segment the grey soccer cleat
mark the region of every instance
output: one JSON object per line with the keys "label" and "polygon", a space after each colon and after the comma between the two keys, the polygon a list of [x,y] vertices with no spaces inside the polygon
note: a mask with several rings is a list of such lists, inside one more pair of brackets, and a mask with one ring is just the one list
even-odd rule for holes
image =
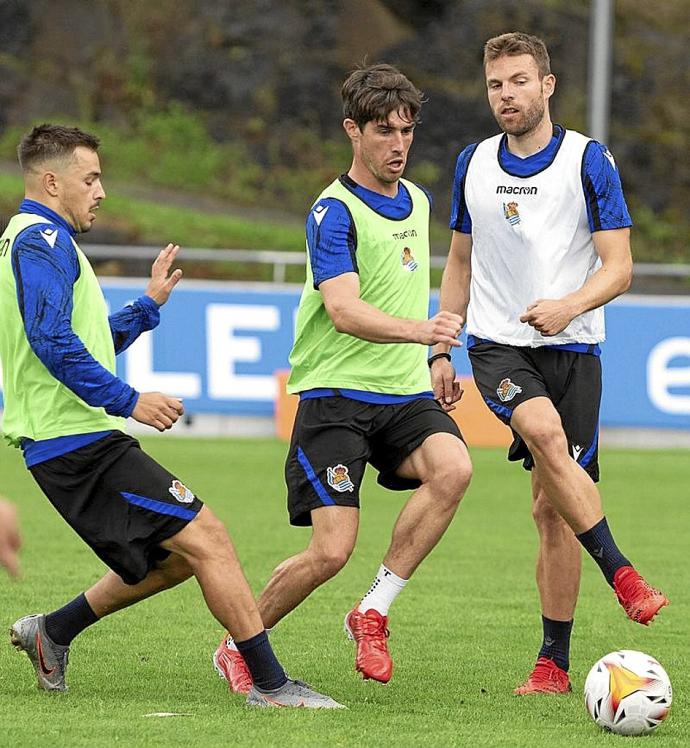
{"label": "grey soccer cleat", "polygon": [[263,707],[292,707],[316,709],[342,709],[347,708],[328,696],[317,692],[304,682],[297,680],[288,679],[282,687],[272,691],[262,691],[253,685],[247,697],[246,704],[250,706]]}
{"label": "grey soccer cleat", "polygon": [[25,652],[29,658],[36,672],[39,688],[49,691],[66,691],[65,674],[68,662],[69,646],[55,644],[48,636],[45,630],[45,614],[34,614],[22,618],[15,622],[10,629],[11,642],[17,649]]}

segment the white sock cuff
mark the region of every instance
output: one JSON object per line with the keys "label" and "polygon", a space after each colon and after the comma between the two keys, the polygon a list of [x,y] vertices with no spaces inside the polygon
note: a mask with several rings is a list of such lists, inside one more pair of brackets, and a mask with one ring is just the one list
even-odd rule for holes
{"label": "white sock cuff", "polygon": [[404,588],[409,580],[401,578],[383,564],[381,564],[377,575],[380,579],[385,580],[394,584],[402,589]]}

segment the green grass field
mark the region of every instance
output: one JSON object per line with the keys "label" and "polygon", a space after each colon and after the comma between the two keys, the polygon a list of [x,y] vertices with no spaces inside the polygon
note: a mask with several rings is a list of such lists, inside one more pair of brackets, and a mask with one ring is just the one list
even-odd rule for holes
{"label": "green grass field", "polygon": [[[359,545],[347,568],[274,629],[271,640],[289,672],[323,689],[350,708],[344,712],[267,711],[246,709],[241,698],[230,694],[211,668],[211,655],[223,630],[208,614],[194,581],[104,620],[84,633],[73,643],[66,695],[38,692],[28,660],[0,639],[0,746],[111,746],[523,746],[624,745],[630,740],[601,732],[586,714],[581,693],[585,676],[597,657],[617,648],[641,649],[659,658],[674,683],[675,702],[668,722],[642,745],[689,746],[690,647],[688,550],[690,463],[688,452],[604,451],[602,490],[617,541],[648,577],[668,593],[673,603],[648,630],[628,621],[592,562],[587,558],[573,637],[571,673],[575,691],[570,696],[518,698],[510,692],[530,669],[540,642],[539,608],[533,578],[536,537],[530,520],[528,476],[496,450],[474,450],[475,480],[443,542],[425,562],[392,608],[390,646],[397,669],[388,687],[361,681],[354,671],[353,649],[342,633],[342,617],[369,584],[387,548],[390,529],[405,496],[380,490],[370,474],[365,488]],[[231,532],[251,583],[257,591],[280,560],[305,546],[310,532],[287,526],[282,479],[283,444],[269,440],[189,440],[164,437],[145,440],[146,449],[193,488],[223,518]],[[19,503],[23,528],[23,580],[13,584],[0,572],[0,625],[5,629],[20,615],[55,608],[90,585],[104,571],[100,563],[48,505],[14,451],[0,448],[0,490]],[[181,712],[190,715],[163,719],[143,716],[153,712]]]}

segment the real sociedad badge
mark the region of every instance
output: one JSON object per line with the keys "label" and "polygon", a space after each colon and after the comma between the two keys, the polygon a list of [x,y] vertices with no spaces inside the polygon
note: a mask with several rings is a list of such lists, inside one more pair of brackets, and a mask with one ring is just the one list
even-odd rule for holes
{"label": "real sociedad badge", "polygon": [[354,486],[350,479],[349,475],[348,468],[341,464],[335,465],[337,466],[327,468],[327,482],[333,489],[340,493],[353,491]]}
{"label": "real sociedad badge", "polygon": [[507,402],[514,398],[515,396],[523,391],[521,387],[513,383],[509,378],[505,378],[500,383],[496,391],[499,398],[502,402]]}

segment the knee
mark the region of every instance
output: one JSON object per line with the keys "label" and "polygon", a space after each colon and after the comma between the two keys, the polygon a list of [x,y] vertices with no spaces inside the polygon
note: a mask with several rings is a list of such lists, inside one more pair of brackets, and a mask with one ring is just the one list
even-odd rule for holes
{"label": "knee", "polygon": [[324,581],[336,575],[347,563],[352,553],[352,547],[344,545],[331,545],[327,547],[316,547],[311,550],[313,568],[316,577],[322,581]]}
{"label": "knee", "polygon": [[540,492],[533,502],[532,509],[532,516],[539,533],[543,540],[554,540],[556,543],[564,533],[572,534],[572,532],[567,524],[555,509],[544,493]]}
{"label": "knee", "polygon": [[531,453],[538,458],[549,459],[555,459],[568,456],[567,440],[559,417],[555,417],[532,425],[523,430],[522,437],[527,444]]}
{"label": "knee", "polygon": [[458,463],[436,466],[430,473],[428,482],[438,500],[449,508],[457,508],[469,485],[472,477],[472,465],[468,459]]}
{"label": "knee", "polygon": [[204,506],[195,519],[187,525],[184,531],[176,536],[180,552],[185,556],[196,558],[209,557],[215,555],[227,555],[231,542],[226,527],[222,522],[208,507]]}

